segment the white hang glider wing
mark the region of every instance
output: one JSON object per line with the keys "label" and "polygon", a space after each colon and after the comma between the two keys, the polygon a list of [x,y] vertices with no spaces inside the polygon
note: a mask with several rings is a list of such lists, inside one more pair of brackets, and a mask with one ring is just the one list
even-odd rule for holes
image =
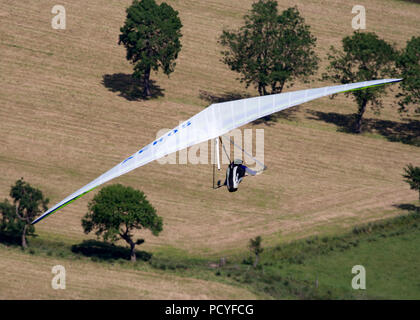
{"label": "white hang glider wing", "polygon": [[183,123],[127,158],[117,165],[49,209],[31,224],[36,223],[84,195],[98,186],[108,181],[146,164],[169,154],[208,140],[221,136],[234,129],[257,119],[288,108],[322,97],[334,94],[373,87],[389,83],[401,81],[403,79],[382,79],[356,83],[348,84],[276,94],[213,104]]}

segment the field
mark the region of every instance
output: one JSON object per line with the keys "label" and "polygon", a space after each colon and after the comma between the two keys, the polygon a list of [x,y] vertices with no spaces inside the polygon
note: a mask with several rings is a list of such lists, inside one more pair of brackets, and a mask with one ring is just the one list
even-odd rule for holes
{"label": "field", "polygon": [[[138,250],[138,261],[134,264],[127,260],[129,249],[118,246],[105,245],[101,242],[90,240],[74,245],[38,237],[31,241],[31,248],[23,252],[17,245],[0,245],[0,264],[4,275],[0,280],[1,287],[8,290],[0,290],[0,299],[20,298],[79,299],[191,299],[400,299],[419,299],[419,279],[420,251],[418,244],[420,237],[420,207],[409,208],[410,213],[354,227],[351,232],[321,236],[313,236],[265,248],[255,269],[251,267],[254,257],[248,253],[230,255],[224,265],[219,265],[214,259],[187,254],[176,250],[155,250],[152,254]],[[66,269],[66,290],[53,290],[50,285],[52,277],[51,268],[56,265],[63,265]],[[366,273],[366,289],[354,290],[351,285],[354,275],[351,271],[355,265],[363,265]]]}
{"label": "field", "polygon": [[[252,299],[257,297],[247,290],[215,282],[159,273],[155,271],[142,271],[123,268],[119,265],[100,264],[87,261],[71,261],[67,259],[23,254],[15,250],[1,246],[0,252],[2,275],[0,279],[0,299],[8,299],[12,298],[29,299],[134,299]],[[50,269],[56,265],[64,265],[66,269],[66,286],[70,290],[51,290],[51,280],[53,276]]]}
{"label": "field", "polygon": [[[50,199],[52,205],[110,168],[155,138],[158,130],[174,127],[209,105],[202,95],[219,97],[242,94],[257,95],[254,89],[245,90],[221,61],[217,39],[223,28],[235,28],[241,24],[241,18],[251,6],[252,1],[167,1],[179,12],[183,25],[182,49],[175,71],[169,79],[161,74],[152,75],[158,97],[145,101],[140,99],[130,80],[132,68],[126,60],[124,48],[117,45],[119,30],[125,20],[125,9],[131,1],[63,1],[67,14],[67,30],[51,29],[51,0],[19,1],[0,0],[0,124],[0,198],[7,197],[10,186],[21,177],[42,190]],[[209,259],[244,253],[249,238],[262,234],[266,245],[274,245],[309,236],[328,234],[350,230],[354,225],[400,215],[408,204],[414,204],[418,196],[401,180],[402,168],[408,163],[416,164],[420,156],[420,119],[401,117],[396,111],[391,91],[380,116],[370,112],[366,115],[369,130],[360,136],[345,133],[345,123],[355,110],[355,103],[342,95],[333,100],[326,98],[305,104],[285,114],[276,123],[251,125],[246,128],[265,129],[265,161],[269,169],[263,175],[244,181],[236,194],[211,190],[212,170],[211,165],[163,165],[154,162],[113,181],[143,190],[164,220],[164,230],[158,238],[146,233],[142,250],[190,255]],[[101,282],[116,294],[111,298],[148,298],[233,297],[253,298],[253,293],[210,279],[211,284],[196,280],[182,281],[174,275],[166,275],[161,279],[163,291],[153,284],[155,270],[131,271],[139,281],[146,283],[144,291],[138,292],[130,285],[120,287],[109,279],[116,273],[124,281],[130,281],[121,269],[105,266],[101,275],[92,275],[91,284]],[[352,6],[346,0],[316,0],[308,1],[278,1],[280,10],[296,4],[317,38],[317,51],[323,60],[320,73],[325,66],[327,49],[332,45],[339,46],[342,38],[351,33]],[[410,37],[418,34],[420,23],[420,5],[396,0],[358,1],[367,9],[367,28],[401,48]],[[31,268],[45,278],[50,278],[50,270],[43,267],[55,263],[54,258],[25,255],[0,246],[0,266],[11,271],[1,278],[0,298],[20,298],[23,279],[15,280],[22,273],[30,280]],[[36,226],[40,238],[73,245],[91,237],[83,234],[80,221],[93,194],[88,194]],[[71,262],[78,290],[66,293],[66,298],[110,297],[94,285],[92,290],[83,289],[83,274],[97,268],[89,262]],[[50,297],[36,281],[25,280],[32,286],[25,297]],[[299,84],[288,90],[328,85],[316,80],[310,84]]]}

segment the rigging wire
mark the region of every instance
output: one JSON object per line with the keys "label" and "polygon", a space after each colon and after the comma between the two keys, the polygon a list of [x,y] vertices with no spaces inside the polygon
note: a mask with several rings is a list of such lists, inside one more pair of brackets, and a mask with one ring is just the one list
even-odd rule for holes
{"label": "rigging wire", "polygon": [[[222,135],[222,137],[229,141],[235,146],[241,150],[252,159],[262,167],[263,168],[262,172],[263,171],[267,169],[267,166],[263,163],[255,158],[241,147],[236,144],[231,138],[228,138],[224,135]],[[222,144],[227,156],[227,153],[223,143]],[[228,156],[229,161],[230,163],[230,160]],[[222,142],[221,138],[220,141]]]}

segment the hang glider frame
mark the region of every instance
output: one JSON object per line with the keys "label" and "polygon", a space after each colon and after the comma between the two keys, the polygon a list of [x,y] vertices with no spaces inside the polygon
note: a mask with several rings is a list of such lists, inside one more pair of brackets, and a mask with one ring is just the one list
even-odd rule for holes
{"label": "hang glider frame", "polygon": [[214,139],[214,154],[215,160],[213,164],[213,189],[217,189],[221,187],[223,185],[220,185],[220,180],[218,180],[216,185],[216,171],[215,169],[217,164],[217,168],[219,172],[221,170],[219,149],[220,149],[219,145],[221,144],[226,156],[229,161],[230,162],[231,162],[230,157],[228,153],[222,140],[222,137],[227,140],[229,141],[229,143],[240,150],[249,157],[262,167],[262,169],[256,171],[258,175],[269,168],[263,163],[257,159],[255,158],[243,148],[235,143],[231,138],[226,137],[226,135],[222,135],[221,137],[218,137]]}

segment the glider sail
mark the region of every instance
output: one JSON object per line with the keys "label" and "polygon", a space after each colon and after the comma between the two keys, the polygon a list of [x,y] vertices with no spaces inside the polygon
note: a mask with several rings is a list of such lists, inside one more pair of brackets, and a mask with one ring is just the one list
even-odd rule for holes
{"label": "glider sail", "polygon": [[61,201],[49,209],[42,215],[31,223],[34,224],[79,198],[96,187],[143,165],[172,153],[223,135],[234,129],[260,118],[285,109],[322,97],[334,94],[367,88],[400,81],[403,79],[383,79],[313,89],[309,89],[291,92],[262,96],[212,104],[208,107],[191,118],[141,149],[118,164],[114,167]]}

